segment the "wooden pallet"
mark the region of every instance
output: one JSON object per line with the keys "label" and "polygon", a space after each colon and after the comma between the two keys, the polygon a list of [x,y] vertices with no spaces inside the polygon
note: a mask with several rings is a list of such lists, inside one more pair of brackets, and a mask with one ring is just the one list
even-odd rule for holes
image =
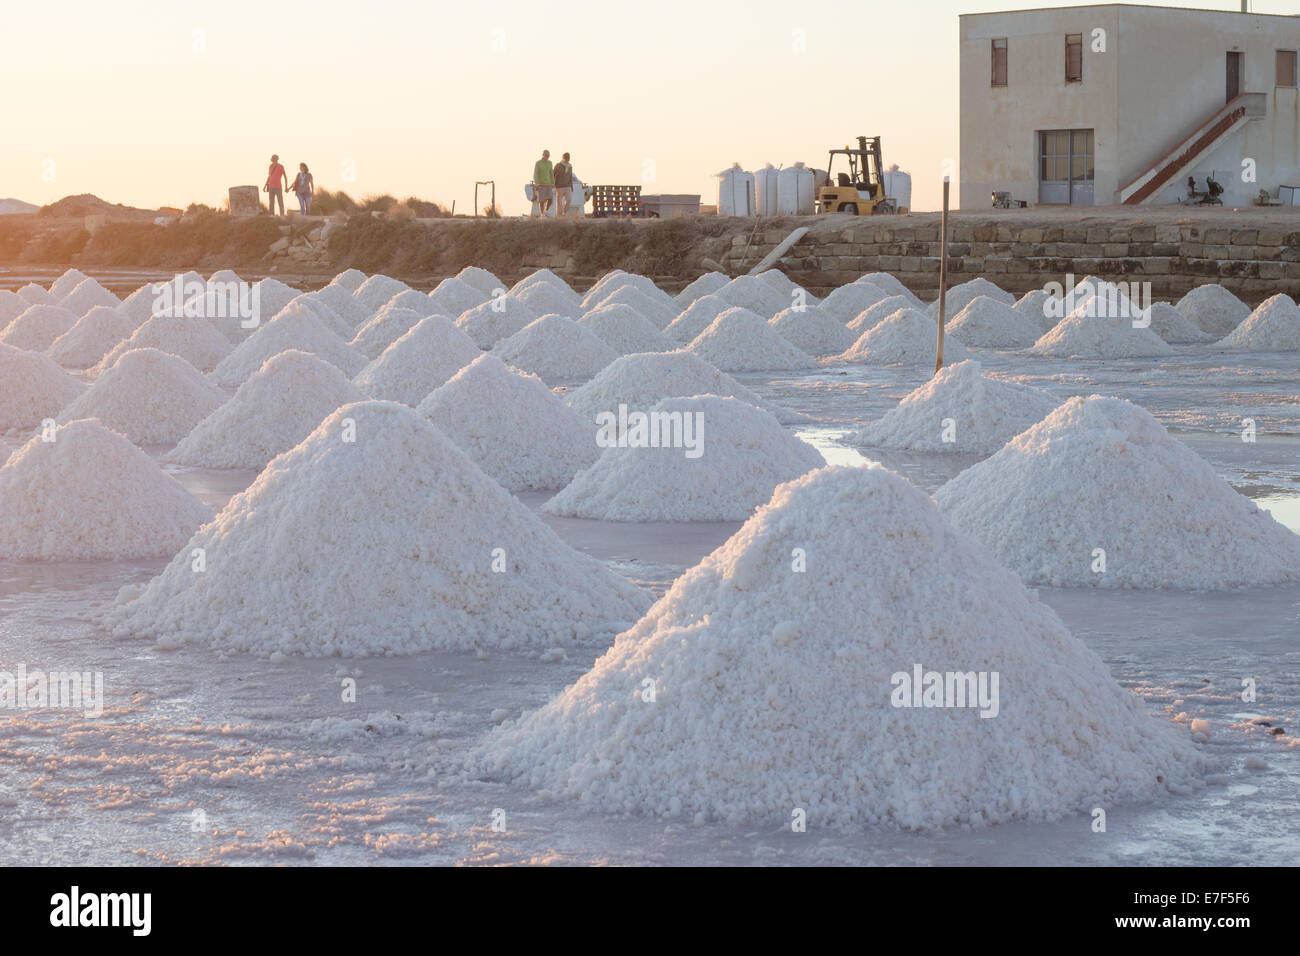
{"label": "wooden pallet", "polygon": [[638,185],[595,185],[593,189],[593,217],[615,217],[638,216],[643,214],[640,197],[642,187]]}

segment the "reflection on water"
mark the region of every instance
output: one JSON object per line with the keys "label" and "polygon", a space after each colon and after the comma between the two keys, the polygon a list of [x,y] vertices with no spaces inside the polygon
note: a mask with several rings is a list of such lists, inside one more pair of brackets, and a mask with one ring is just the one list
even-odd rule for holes
{"label": "reflection on water", "polygon": [[1300,533],[1300,494],[1296,495],[1271,495],[1254,498],[1255,503],[1260,507],[1270,512],[1276,520],[1295,532]]}

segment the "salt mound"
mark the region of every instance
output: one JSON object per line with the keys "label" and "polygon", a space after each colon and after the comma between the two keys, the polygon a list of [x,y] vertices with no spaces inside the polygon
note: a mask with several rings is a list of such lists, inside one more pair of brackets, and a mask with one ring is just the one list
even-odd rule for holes
{"label": "salt mound", "polygon": [[[948,290],[945,299],[946,318],[950,321],[974,299],[981,296],[987,297],[1008,306],[1014,305],[1016,298],[993,283],[981,277],[973,279],[955,286]],[[926,312],[931,319],[937,321],[938,311],[938,299],[927,307]]]}
{"label": "salt mound", "polygon": [[688,346],[688,350],[721,370],[731,372],[742,371],[815,368],[817,364],[813,357],[798,349],[771,327],[760,315],[743,308],[732,308],[722,313]]}
{"label": "salt mound", "polygon": [[1020,349],[1032,346],[1042,334],[1039,324],[1018,312],[1011,306],[983,295],[974,297],[946,326],[945,332],[958,339],[966,346],[999,349]]}
{"label": "salt mound", "polygon": [[714,294],[726,285],[730,281],[729,277],[720,272],[711,271],[695,279],[673,298],[675,302],[680,308],[686,309],[694,302],[702,297]]}
{"label": "salt mound", "polygon": [[486,298],[490,297],[498,290],[505,292],[505,284],[494,274],[487,270],[473,266],[469,266],[462,269],[454,278],[469,285],[479,291]]}
{"label": "salt mound", "polygon": [[367,322],[351,341],[350,345],[371,359],[378,357],[384,350],[427,315],[433,307],[431,303],[424,311],[384,307]]}
{"label": "salt mound", "polygon": [[[443,280],[428,296],[429,304],[427,308],[434,313],[447,315],[453,318],[489,300],[491,293],[485,294],[475,286],[456,277],[452,277]],[[431,314],[427,311],[423,314]]]}
{"label": "salt mound", "polygon": [[136,349],[156,349],[184,359],[188,364],[203,372],[211,371],[232,352],[232,344],[204,318],[170,314],[160,314],[152,317],[106,353],[96,367],[99,373],[110,367],[124,354]]}
{"label": "salt mound", "polygon": [[290,349],[272,357],[235,392],[234,396],[200,421],[178,445],[163,458],[166,462],[211,468],[260,469],[278,455],[296,446],[338,407],[367,398],[336,367],[311,354]]}
{"label": "salt mound", "polygon": [[[541,650],[604,630],[645,610],[647,595],[594,560],[572,549],[504,489],[484,475],[451,441],[411,409],[393,402],[363,402],[340,407],[300,444],[272,461],[254,483],[193,537],[174,561],[142,590],[126,588],[104,620],[114,634],[156,637],[171,645],[197,641],[230,650],[310,656],[408,654],[436,648]],[[193,573],[191,551],[202,547],[207,560],[204,574]]]}
{"label": "salt mound", "polygon": [[1112,314],[1132,311],[1129,306],[1113,310],[1107,296],[1091,295],[1036,342],[1029,352],[1039,356],[1071,358],[1114,359],[1160,356],[1172,353],[1171,347],[1147,327],[1134,327],[1132,314]]}
{"label": "salt mound", "polygon": [[544,282],[537,282],[519,291],[510,293],[510,296],[542,314],[555,314],[573,317],[581,314],[581,306],[579,297],[570,291],[566,294],[554,286]]}
{"label": "salt mound", "polygon": [[137,327],[149,319],[154,314],[154,304],[158,297],[154,283],[148,283],[130,294],[116,310],[129,318],[133,322],[133,327]]}
{"label": "salt mound", "polygon": [[541,316],[535,310],[509,295],[504,295],[483,303],[462,313],[456,321],[457,326],[467,333],[482,350],[490,349],[503,340],[514,334]]}
{"label": "salt mound", "polygon": [[[626,445],[608,444],[598,459],[542,507],[547,513],[616,521],[741,521],[770,499],[775,486],[825,464],[820,453],[787,432],[772,415],[739,399],[708,396],[666,398],[648,410],[633,410],[632,416],[645,417],[641,426],[631,417],[625,430],[617,420],[603,424],[601,431],[609,442],[626,441]],[[657,440],[668,447],[653,447]]]}
{"label": "salt mound", "polygon": [[259,319],[268,316],[274,317],[301,293],[297,290],[273,278],[266,278],[256,283],[259,306]]}
{"label": "salt mound", "polygon": [[232,387],[240,385],[263,366],[266,360],[286,350],[296,349],[314,354],[336,366],[347,375],[355,375],[365,363],[365,357],[332,332],[310,311],[285,310],[264,325],[226,356],[211,373],[213,380],[222,385]]}
{"label": "salt mound", "polygon": [[228,344],[236,344],[244,340],[268,314],[262,312],[261,303],[256,301],[246,292],[237,287],[225,288],[212,287],[197,293],[183,302],[176,308],[168,308],[166,302],[158,300],[152,308],[152,316],[164,315],[176,318],[205,320]]}
{"label": "salt mound", "polygon": [[718,315],[734,306],[712,293],[701,296],[688,305],[663,331],[669,338],[682,345],[688,344],[707,328]]}
{"label": "salt mound", "polygon": [[889,296],[882,290],[870,283],[852,283],[835,289],[821,302],[821,309],[842,323],[846,323]]}
{"label": "salt mound", "polygon": [[416,410],[433,421],[439,431],[456,443],[482,470],[510,491],[558,489],[568,483],[578,471],[594,462],[599,452],[593,427],[581,415],[566,406],[539,378],[510,369],[497,357],[489,354],[481,356],[422,401]]}
{"label": "salt mound", "polygon": [[51,284],[49,290],[50,294],[56,301],[65,298],[81,283],[90,277],[75,268],[71,268],[66,271]]}
{"label": "salt mound", "polygon": [[905,296],[889,296],[868,308],[847,323],[847,328],[858,335],[870,330],[897,311],[914,307],[913,300]]}
{"label": "salt mound", "polygon": [[[575,798],[597,811],[788,828],[793,808],[803,808],[812,828],[876,825],[916,830],[1046,820],[1104,805],[1151,799],[1195,785],[1204,767],[1189,739],[1114,682],[1104,663],[977,543],[950,528],[925,493],[883,468],[823,468],[786,485],[730,539],[690,571],[582,677],[546,705],[494,731],[471,762],[479,771]],[[987,675],[984,706],[921,707],[921,691],[901,684],[916,669],[941,668]],[[804,555],[810,574],[790,569]],[[654,703],[641,692],[653,684]]]}
{"label": "salt mound", "polygon": [[946,366],[929,380],[903,398],[899,405],[868,426],[847,436],[850,441],[868,446],[901,448],[921,451],[990,454],[1001,448],[1005,443],[1050,414],[1058,405],[1057,400],[1043,391],[1016,383],[1000,381],[983,376],[979,362],[967,360]]}
{"label": "salt mound", "polygon": [[50,357],[40,353],[19,349],[0,342],[0,430],[37,426],[47,419],[54,419],[57,414],[85,390],[85,386],[58,366]]}
{"label": "salt mound", "polygon": [[10,322],[32,305],[14,292],[7,290],[0,290],[0,333],[4,330]]}
{"label": "salt mound", "polygon": [[410,289],[407,284],[396,279],[380,274],[369,277],[354,293],[354,299],[370,313],[376,312],[394,296],[401,292]]}
{"label": "salt mound", "polygon": [[47,351],[48,355],[62,366],[83,369],[96,365],[113,347],[136,332],[132,320],[117,309],[101,306],[90,310],[70,329],[54,341]]}
{"label": "salt mound", "polygon": [[447,317],[438,315],[426,317],[395,341],[376,359],[370,362],[354,379],[356,385],[373,397],[402,403],[413,407],[419,404],[427,395],[481,355],[479,347]]}
{"label": "salt mound", "polygon": [[852,345],[857,337],[837,317],[826,310],[823,306],[809,305],[802,309],[786,309],[768,323],[786,339],[798,348],[814,356],[838,355]]}
{"label": "salt mound", "polygon": [[1183,316],[1175,307],[1165,302],[1155,302],[1150,305],[1150,329],[1169,344],[1196,344],[1214,341],[1214,336],[1203,331],[1199,325]]}
{"label": "salt mound", "polygon": [[584,295],[582,302],[584,310],[594,308],[620,288],[629,287],[634,288],[653,300],[665,294],[648,277],[619,270],[614,270],[602,276]]}
{"label": "salt mound", "polygon": [[229,269],[222,269],[213,273],[207,280],[208,285],[219,287],[234,283],[242,283],[243,281],[239,274],[233,270]]}
{"label": "salt mound", "polygon": [[1002,562],[1029,583],[1068,587],[1177,588],[1223,588],[1272,584],[1300,580],[1300,538],[1223,481],[1213,467],[1173,437],[1148,412],[1121,399],[1073,397],[990,458],[970,468],[940,488],[935,497],[956,526],[983,540]]}
{"label": "salt mound", "polygon": [[1048,314],[1048,303],[1055,298],[1052,294],[1042,289],[1036,289],[1028,292],[1018,299],[1013,307],[1017,312],[1035,322],[1042,331],[1048,331],[1055,326],[1058,320],[1057,316]]}
{"label": "salt mound", "polygon": [[1271,297],[1254,310],[1235,330],[1216,344],[1217,348],[1251,351],[1300,351],[1300,310],[1290,296],[1281,293]]}
{"label": "salt mound", "polygon": [[336,275],[331,281],[330,285],[341,288],[350,293],[354,293],[366,281],[367,277],[365,273],[354,268],[350,268]]}
{"label": "salt mound", "polygon": [[[934,363],[938,332],[937,323],[915,308],[906,308],[897,311],[860,336],[850,349],[838,356],[839,360],[874,364],[929,364]],[[955,363],[963,360],[968,356],[960,341],[945,335],[944,352],[945,363]]]}
{"label": "salt mound", "polygon": [[550,386],[590,378],[618,357],[618,353],[592,331],[569,318],[554,314],[543,316],[497,345],[492,351],[502,362],[528,373],[536,375]]}
{"label": "salt mound", "polygon": [[182,358],[153,348],[142,348],[125,352],[84,392],[61,411],[56,421],[68,422],[84,418],[96,418],[106,427],[118,432],[137,444],[160,444],[180,441],[204,418],[226,402],[225,394],[205,380],[202,374]]}
{"label": "salt mound", "polygon": [[17,294],[30,304],[55,304],[55,300],[45,288],[35,283],[29,283],[18,289]]}
{"label": "salt mound", "polygon": [[567,398],[568,405],[592,422],[603,412],[618,414],[619,406],[624,405],[631,410],[644,411],[665,398],[710,394],[724,397],[731,396],[766,410],[784,422],[802,420],[803,416],[765,402],[735,379],[688,351],[680,350],[666,353],[643,353],[620,357],[605,368],[591,381],[570,393]]}
{"label": "salt mound", "polygon": [[560,292],[574,292],[567,282],[548,268],[542,268],[534,271],[522,278],[511,287],[510,292],[516,294],[538,285],[545,285]]}
{"label": "salt mound", "polygon": [[201,525],[212,518],[212,512],[126,439],[93,420],[75,420],[57,427],[50,442],[37,434],[0,468],[0,558],[12,560],[103,560],[164,557],[175,554]]}
{"label": "salt mound", "polygon": [[760,316],[765,320],[774,316],[792,305],[791,300],[776,290],[767,282],[755,276],[738,276],[715,294],[734,306],[746,309]]}
{"label": "salt mound", "polygon": [[[342,332],[351,337],[368,322],[373,313],[362,306],[344,286],[328,285],[317,291],[305,295],[308,300],[321,302],[344,322]],[[410,292],[409,294],[425,299],[420,293]],[[422,301],[421,306],[427,308],[427,301]]]}
{"label": "salt mound", "polygon": [[676,304],[646,295],[642,290],[631,286],[622,286],[592,305],[586,307],[586,315],[595,311],[616,306],[623,306],[631,309],[647,320],[658,330],[666,328],[677,316]]}
{"label": "salt mound", "polygon": [[821,301],[778,269],[769,269],[757,274],[759,278],[767,282],[780,293],[786,297],[787,301],[792,302],[791,308],[798,304],[807,305],[818,305]]}
{"label": "salt mound", "polygon": [[288,313],[297,312],[311,314],[321,321],[323,325],[345,342],[355,336],[357,330],[340,315],[311,293],[306,293],[296,297],[278,313],[273,314],[272,320]]}
{"label": "salt mound", "polygon": [[431,302],[428,294],[411,289],[407,289],[396,294],[387,301],[381,308],[405,308],[417,311],[430,308]]}
{"label": "salt mound", "polygon": [[1179,312],[1209,334],[1219,337],[1229,334],[1251,313],[1250,307],[1223,286],[1212,283],[1193,288],[1175,304]]}
{"label": "salt mound", "polygon": [[[589,312],[579,320],[580,325],[594,333],[617,354],[632,354],[641,352],[670,351],[677,347],[677,343],[664,334],[654,323],[633,307],[625,304],[612,303],[603,305]],[[636,290],[628,290],[634,294]]]}
{"label": "salt mound", "polygon": [[32,305],[10,323],[0,335],[0,342],[14,347],[31,351],[45,352],[55,340],[75,326],[80,316],[76,313],[55,305]]}
{"label": "salt mound", "polygon": [[909,300],[909,305],[916,306],[924,305],[919,298],[899,280],[891,274],[883,272],[876,272],[860,276],[853,284],[871,284],[885,292],[887,296],[901,296]]}

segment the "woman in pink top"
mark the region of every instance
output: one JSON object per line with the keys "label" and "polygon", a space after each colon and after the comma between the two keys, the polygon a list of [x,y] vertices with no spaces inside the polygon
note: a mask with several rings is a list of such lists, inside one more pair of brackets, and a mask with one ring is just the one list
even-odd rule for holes
{"label": "woman in pink top", "polygon": [[273,154],[266,184],[263,189],[268,192],[268,203],[271,214],[275,215],[276,202],[279,202],[279,214],[284,215],[283,190],[288,184],[287,174],[284,168],[279,162],[279,156]]}

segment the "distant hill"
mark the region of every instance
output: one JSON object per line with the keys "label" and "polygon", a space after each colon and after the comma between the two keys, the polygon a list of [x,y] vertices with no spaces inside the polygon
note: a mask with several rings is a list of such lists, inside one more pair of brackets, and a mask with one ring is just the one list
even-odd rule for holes
{"label": "distant hill", "polygon": [[31,214],[36,212],[40,207],[34,204],[11,198],[0,199],[0,215]]}
{"label": "distant hill", "polygon": [[66,197],[40,208],[39,213],[42,217],[67,218],[94,215],[103,215],[112,220],[131,220],[150,221],[158,215],[157,211],[110,203],[92,194],[81,194]]}

